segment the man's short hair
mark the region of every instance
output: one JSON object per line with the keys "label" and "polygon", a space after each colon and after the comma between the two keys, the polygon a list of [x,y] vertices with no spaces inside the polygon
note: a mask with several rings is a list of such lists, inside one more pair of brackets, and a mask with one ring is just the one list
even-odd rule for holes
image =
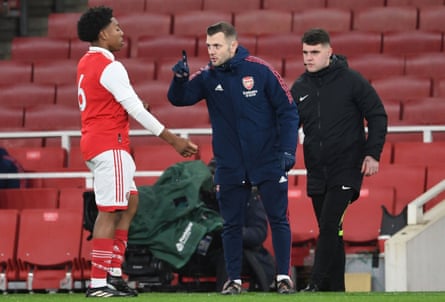
{"label": "man's short hair", "polygon": [[221,32],[227,37],[231,37],[235,39],[237,39],[237,33],[235,27],[231,24],[227,22],[222,21],[209,26],[206,32],[208,36],[211,36],[217,33]]}
{"label": "man's short hair", "polygon": [[303,44],[311,45],[324,44],[322,45],[330,44],[330,38],[329,34],[326,30],[319,28],[313,28],[305,32],[301,40]]}
{"label": "man's short hair", "polygon": [[112,8],[103,6],[99,6],[90,8],[81,16],[77,24],[77,30],[79,39],[83,41],[90,42],[97,41],[100,31],[109,25],[113,16],[113,12]]}

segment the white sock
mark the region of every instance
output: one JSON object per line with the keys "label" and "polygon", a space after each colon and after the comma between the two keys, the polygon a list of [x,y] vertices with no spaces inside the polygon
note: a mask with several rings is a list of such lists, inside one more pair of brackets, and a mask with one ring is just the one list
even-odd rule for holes
{"label": "white sock", "polygon": [[120,268],[110,268],[109,271],[108,271],[111,276],[118,277],[122,276],[122,269]]}
{"label": "white sock", "polygon": [[236,279],[232,281],[236,283],[239,285],[242,285],[242,280],[240,279]]}
{"label": "white sock", "polygon": [[276,281],[279,282],[283,280],[286,279],[290,280],[290,277],[287,275],[279,274],[278,276],[277,274]]}

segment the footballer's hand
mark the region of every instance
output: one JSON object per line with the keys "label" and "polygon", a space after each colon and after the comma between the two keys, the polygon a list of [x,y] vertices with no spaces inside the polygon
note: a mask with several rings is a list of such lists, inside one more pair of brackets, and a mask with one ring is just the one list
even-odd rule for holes
{"label": "footballer's hand", "polygon": [[187,60],[187,55],[185,50],[183,50],[182,53],[182,59],[177,62],[172,68],[172,70],[177,78],[188,78],[190,74],[190,72]]}
{"label": "footballer's hand", "polygon": [[184,138],[178,137],[178,140],[176,144],[174,144],[174,146],[178,153],[182,155],[184,157],[190,157],[197,153],[198,149],[198,146],[189,140]]}

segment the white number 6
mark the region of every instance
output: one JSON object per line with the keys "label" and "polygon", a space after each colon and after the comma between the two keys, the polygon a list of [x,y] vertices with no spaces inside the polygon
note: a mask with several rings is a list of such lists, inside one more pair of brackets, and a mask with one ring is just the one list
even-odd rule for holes
{"label": "white number 6", "polygon": [[80,111],[84,111],[86,107],[87,99],[86,101],[86,96],[84,91],[81,87],[82,79],[83,81],[84,76],[82,73],[80,76],[78,87],[78,102]]}

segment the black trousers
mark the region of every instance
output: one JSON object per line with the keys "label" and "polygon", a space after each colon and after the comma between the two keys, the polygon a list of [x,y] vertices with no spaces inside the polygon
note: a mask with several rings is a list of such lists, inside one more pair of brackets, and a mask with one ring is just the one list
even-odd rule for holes
{"label": "black trousers", "polygon": [[345,212],[353,197],[356,192],[351,187],[336,186],[329,189],[323,194],[311,196],[319,228],[319,237],[317,243],[315,254],[314,265],[312,270],[310,282],[318,287],[322,291],[345,291],[345,282],[344,278],[345,268],[345,254],[342,225]]}

